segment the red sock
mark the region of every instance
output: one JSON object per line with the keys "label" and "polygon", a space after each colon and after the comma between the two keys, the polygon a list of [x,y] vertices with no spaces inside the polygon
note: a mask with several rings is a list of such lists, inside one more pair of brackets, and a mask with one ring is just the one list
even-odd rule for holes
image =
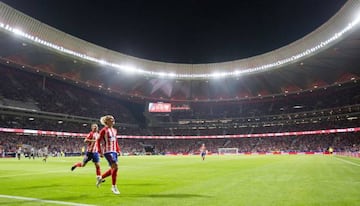
{"label": "red sock", "polygon": [[82,167],[82,162],[79,162],[74,165],[74,166],[78,167]]}
{"label": "red sock", "polygon": [[101,175],[100,166],[96,165],[95,164],[96,170],[96,175],[99,176]]}
{"label": "red sock", "polygon": [[117,175],[118,168],[117,170],[117,168],[113,168],[111,171],[112,179],[112,185],[116,185]]}
{"label": "red sock", "polygon": [[103,175],[102,173],[102,179],[103,179],[111,175],[111,169],[107,170]]}

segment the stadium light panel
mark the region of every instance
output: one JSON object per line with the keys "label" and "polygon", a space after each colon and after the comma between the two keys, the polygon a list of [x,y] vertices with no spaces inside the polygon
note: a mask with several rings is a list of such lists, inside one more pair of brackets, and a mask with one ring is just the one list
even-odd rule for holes
{"label": "stadium light panel", "polygon": [[176,74],[174,73],[167,73],[169,77],[176,77]]}
{"label": "stadium light panel", "polygon": [[135,73],[139,71],[135,66],[129,65],[116,65],[115,67],[121,70],[122,71],[124,71],[128,73]]}
{"label": "stadium light panel", "polygon": [[14,34],[23,36],[24,35],[26,34],[21,30],[17,28],[14,28],[13,31]]}
{"label": "stadium light panel", "polygon": [[228,75],[228,73],[224,72],[215,72],[211,74],[210,73],[210,77],[215,78],[219,78],[224,77]]}
{"label": "stadium light panel", "polygon": [[100,64],[105,65],[108,63],[106,61],[102,59],[102,60],[99,61]]}
{"label": "stadium light panel", "polygon": [[158,75],[161,77],[165,77],[167,74],[163,72],[159,72]]}

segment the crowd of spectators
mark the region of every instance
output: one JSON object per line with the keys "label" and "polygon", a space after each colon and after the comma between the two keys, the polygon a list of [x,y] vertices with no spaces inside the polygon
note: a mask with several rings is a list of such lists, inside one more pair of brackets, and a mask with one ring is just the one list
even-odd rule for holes
{"label": "crowd of spectators", "polygon": [[43,148],[47,147],[49,154],[56,155],[62,153],[80,153],[83,146],[84,148],[83,138],[67,137],[43,136],[24,135],[20,135],[11,133],[0,133],[0,149],[7,153],[16,153],[20,146],[23,148],[22,152],[26,152],[26,148],[34,148],[38,151],[43,149]]}
{"label": "crowd of spectators", "polygon": [[[268,125],[269,126],[258,125],[242,126],[232,127],[225,125],[221,128],[208,128],[207,126],[193,127],[180,127],[172,128],[160,127],[151,129],[151,134],[161,136],[198,136],[221,135],[251,134],[273,133],[282,132],[309,131],[317,130],[330,129],[335,129],[348,128],[359,127],[359,120],[352,120],[342,119],[344,120],[330,121],[325,121],[320,123],[306,122],[300,122],[300,123]],[[134,133],[128,130],[124,130],[121,134],[129,135],[133,135]]]}
{"label": "crowd of spectators", "polygon": [[[334,118],[325,118],[321,121],[317,119],[317,121],[284,122],[280,124],[271,124],[265,125],[260,122],[260,124],[251,124],[247,125],[243,124],[239,124],[235,126],[231,124],[223,124],[220,128],[203,125],[202,126],[162,127],[151,127],[147,128],[131,127],[122,126],[118,124],[116,127],[121,135],[153,136],[197,136],[220,135],[252,134],[300,131],[307,131],[329,129],[335,129],[359,127],[359,119],[348,119],[348,117],[338,118],[335,115]],[[2,114],[0,117],[0,127],[11,128],[31,129],[53,131],[83,133],[88,133],[91,123],[99,123],[97,119],[89,120],[88,122],[65,120],[50,119],[35,117],[37,118],[32,118],[25,116],[16,116],[8,114]]]}
{"label": "crowd of spectators", "polygon": [[[153,146],[155,154],[198,154],[201,144],[205,144],[210,153],[217,153],[219,148],[238,148],[238,153],[246,153],[250,152],[254,153],[289,152],[326,152],[330,146],[337,152],[360,152],[360,139],[357,133],[343,133],[339,134],[326,134],[312,135],[259,138],[261,137],[243,138],[228,138],[206,139],[136,139],[122,138],[118,139],[121,150],[123,154],[132,154],[134,155],[145,154],[144,146]],[[70,154],[81,154],[82,150],[85,146],[82,138],[74,137],[58,137],[21,135],[8,133],[0,133],[0,148],[6,152],[15,152],[21,145],[27,145],[39,149],[47,147],[50,153],[54,155],[59,153]]]}
{"label": "crowd of spectators", "polygon": [[128,103],[105,95],[100,92],[91,91],[87,89],[68,84],[55,79],[44,77],[39,75],[0,66],[0,88],[0,105],[22,107],[32,110],[37,110],[47,112],[66,114],[71,115],[98,118],[107,114],[112,114],[126,123],[135,124],[136,122],[132,114],[127,107]]}
{"label": "crowd of spectators", "polygon": [[189,112],[183,112],[172,115],[172,119],[175,121],[182,119],[212,119],[220,117],[222,118],[255,117],[265,117],[271,115],[279,115],[287,118],[289,114],[294,113],[314,111],[319,111],[327,109],[331,112],[339,112],[332,108],[336,108],[360,104],[360,87],[358,82],[352,82],[339,86],[335,86],[324,89],[318,89],[295,94],[291,94],[266,98],[262,98],[225,102],[207,102],[205,107],[203,103],[191,103],[190,107],[193,109]]}

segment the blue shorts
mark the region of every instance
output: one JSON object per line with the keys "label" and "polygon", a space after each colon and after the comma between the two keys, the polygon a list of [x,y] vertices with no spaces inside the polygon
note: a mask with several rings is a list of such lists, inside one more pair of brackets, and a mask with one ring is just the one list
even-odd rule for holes
{"label": "blue shorts", "polygon": [[95,163],[99,163],[100,162],[100,158],[98,152],[86,152],[85,156],[83,160],[84,165],[85,164],[91,160]]}
{"label": "blue shorts", "polygon": [[108,152],[110,153],[105,153],[104,155],[109,164],[109,166],[110,166],[115,163],[116,165],[118,161],[118,157],[116,152]]}
{"label": "blue shorts", "polygon": [[201,156],[204,157],[206,154],[206,152],[201,152]]}

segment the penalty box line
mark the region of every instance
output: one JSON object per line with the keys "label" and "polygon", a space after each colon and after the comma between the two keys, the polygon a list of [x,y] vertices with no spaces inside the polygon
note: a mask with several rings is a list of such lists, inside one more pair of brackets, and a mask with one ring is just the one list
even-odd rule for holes
{"label": "penalty box line", "polygon": [[0,193],[0,198],[14,199],[19,200],[23,200],[37,202],[46,203],[59,204],[63,205],[80,206],[96,206],[94,205],[78,203],[68,202],[60,201],[50,200],[46,200],[35,198],[23,197],[19,196],[1,195]]}

